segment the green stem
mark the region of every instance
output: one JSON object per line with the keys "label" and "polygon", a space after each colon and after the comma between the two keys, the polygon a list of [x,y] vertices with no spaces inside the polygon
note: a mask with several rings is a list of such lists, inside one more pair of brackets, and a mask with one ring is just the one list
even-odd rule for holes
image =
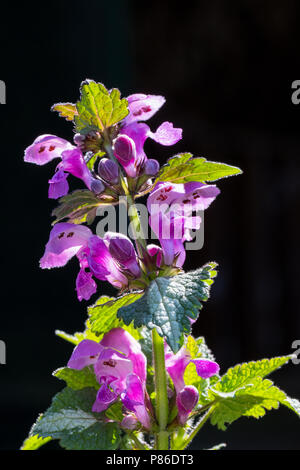
{"label": "green stem", "polygon": [[209,418],[214,410],[214,406],[212,406],[207,412],[200,420],[197,426],[196,427],[188,437],[176,450],[184,450],[189,445],[200,430]]}
{"label": "green stem", "polygon": [[165,365],[164,345],[163,338],[160,337],[155,328],[152,331],[153,354],[154,360],[155,380],[156,402],[156,413],[159,429],[156,438],[156,450],[169,450],[169,434],[167,430],[168,418],[169,411],[168,408],[167,381]]}
{"label": "green stem", "polygon": [[139,256],[143,259],[143,252],[146,248],[146,243],[144,233],[143,233],[141,224],[139,214],[135,205],[133,197],[131,194],[126,194],[128,212],[130,221],[134,231],[135,239],[136,244]]}

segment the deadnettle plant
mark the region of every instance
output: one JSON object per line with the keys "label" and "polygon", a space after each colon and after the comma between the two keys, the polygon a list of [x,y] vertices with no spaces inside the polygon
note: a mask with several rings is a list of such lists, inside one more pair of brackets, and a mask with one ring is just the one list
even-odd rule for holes
{"label": "deadnettle plant", "polygon": [[[51,440],[58,439],[62,448],[78,450],[185,450],[207,421],[223,430],[241,416],[258,418],[281,403],[299,414],[300,402],[291,399],[265,376],[288,362],[292,355],[239,364],[220,375],[220,368],[203,337],[194,338],[193,331],[203,303],[208,300],[211,287],[217,274],[216,263],[210,262],[191,272],[184,272],[187,247],[186,242],[193,242],[195,235],[202,227],[204,214],[220,193],[215,180],[242,173],[239,168],[193,156],[189,153],[178,153],[161,166],[157,158],[148,158],[145,152],[145,143],[148,138],[161,145],[172,146],[182,139],[182,129],[174,127],[171,122],[163,122],[154,132],[146,122],[165,104],[165,97],[138,93],[122,98],[118,89],[106,90],[105,85],[86,79],[81,86],[78,103],[58,103],[51,109],[73,124],[74,137],[66,139],[49,134],[39,136],[25,150],[24,162],[42,165],[56,161],[54,173],[49,180],[48,197],[60,200],[52,214],[55,219],[39,266],[44,269],[63,267],[75,257],[74,287],[79,301],[92,300],[84,330],[73,335],[58,330],[57,335],[74,345],[69,358],[62,359],[67,365],[56,370],[53,375],[67,384],[54,398],[51,405],[33,426],[22,446],[23,451],[37,449]],[[100,207],[114,209],[125,200],[131,231],[124,233],[116,231],[116,221],[101,234],[93,226]],[[84,185],[70,193],[69,175],[81,179]],[[143,218],[135,200],[145,196],[148,216]],[[103,294],[107,281],[115,290],[114,298]]]}

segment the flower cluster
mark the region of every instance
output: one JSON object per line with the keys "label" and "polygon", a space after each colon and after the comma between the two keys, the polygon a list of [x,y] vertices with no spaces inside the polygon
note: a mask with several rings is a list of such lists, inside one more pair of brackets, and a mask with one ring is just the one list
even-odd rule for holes
{"label": "flower cluster", "polygon": [[[181,139],[183,131],[169,122],[163,122],[154,133],[145,122],[153,116],[166,101],[162,96],[134,94],[127,97],[127,109],[122,119],[113,121],[111,125],[95,126],[95,121],[90,117],[89,98],[97,86],[95,94],[103,92],[106,100],[110,96],[108,90],[103,91],[103,85],[94,83],[85,96],[87,109],[83,119],[84,129],[74,121],[76,131],[72,143],[62,138],[52,135],[41,135],[25,151],[25,161],[42,165],[59,158],[55,173],[49,181],[49,199],[64,198],[59,202],[67,208],[57,220],[51,231],[39,267],[46,269],[65,266],[73,257],[77,258],[79,266],[76,281],[76,290],[79,301],[88,299],[97,292],[97,281],[107,281],[122,294],[144,290],[159,276],[173,276],[181,272],[186,256],[184,242],[192,240],[192,231],[200,228],[201,220],[199,212],[207,209],[221,191],[214,185],[196,181],[179,182],[160,180],[161,170],[158,161],[147,157],[144,147],[147,137],[165,146],[171,146]],[[93,369],[99,388],[91,411],[101,413],[117,402],[122,404],[123,416],[119,426],[127,430],[153,431],[159,422],[158,412],[154,408],[147,389],[147,360],[140,343],[129,334],[123,322],[124,328],[119,327],[101,332],[101,342],[86,338],[77,344],[68,363],[68,369],[79,370],[89,367]],[[185,383],[184,376],[188,364],[193,363],[200,378],[207,379],[219,372],[218,364],[204,358],[192,358],[187,348],[183,346],[175,355],[169,347],[167,341],[160,338],[161,365],[165,373],[161,375],[162,385],[156,382],[155,387],[165,386],[165,407],[176,407],[175,421],[177,426],[184,426],[199,401],[199,392],[196,387]],[[134,243],[124,234],[108,231],[101,237],[93,233],[91,227],[84,225],[87,219],[72,218],[73,214],[85,207],[86,200],[91,200],[92,207],[108,203],[118,204],[122,195],[126,196],[128,212],[131,218],[129,207],[135,205],[135,198],[149,193],[147,204],[149,224],[160,244],[148,244],[146,240],[137,238]],[[83,180],[87,189],[69,195],[69,174]],[[68,103],[67,112],[73,112],[80,122],[80,107]],[[137,214],[133,218],[136,230],[141,223]],[[163,385],[164,377],[167,377],[169,397],[167,393],[167,384]],[[195,295],[191,303],[198,305],[198,300]]]}
{"label": "flower cluster", "polygon": [[[125,428],[134,429],[139,422],[145,429],[149,429],[154,418],[152,406],[146,389],[147,365],[147,360],[141,349],[140,345],[128,332],[121,328],[116,328],[109,331],[99,343],[88,339],[81,341],[75,348],[68,363],[69,368],[79,370],[92,365],[100,387],[92,411],[101,412],[105,410],[119,399],[120,399],[126,411],[121,425]],[[174,355],[166,345],[165,352],[166,369],[173,383],[176,395],[176,403],[178,410],[178,423],[183,426],[198,402],[199,396],[198,390],[193,386],[187,386],[184,382],[184,373],[187,366],[191,362],[195,364],[197,373],[201,378],[206,379],[218,373],[219,367],[217,363],[204,359],[192,359],[187,349],[183,347]]]}
{"label": "flower cluster", "polygon": [[[62,138],[52,135],[44,135],[37,137],[33,143],[25,151],[24,161],[39,165],[43,165],[55,159],[60,159],[53,176],[49,181],[49,198],[57,199],[67,194],[69,190],[69,185],[67,179],[70,174],[82,180],[88,189],[96,194],[101,194],[108,188],[113,187],[118,190],[119,174],[119,169],[115,161],[109,159],[105,156],[100,160],[97,169],[88,167],[89,160],[101,150],[96,141],[99,141],[99,133],[92,131],[86,135],[74,134],[74,145]],[[148,159],[144,151],[144,143],[148,137],[163,145],[173,145],[182,138],[182,129],[174,128],[171,122],[163,122],[153,134],[148,125],[143,122],[151,118],[166,100],[161,96],[138,94],[127,96],[129,113],[119,126],[113,142],[114,146],[114,156],[118,161],[128,177],[135,178],[141,175],[152,177],[158,173],[159,167],[157,160]]]}
{"label": "flower cluster", "polygon": [[[147,285],[147,276],[153,272],[159,273],[166,267],[182,268],[185,258],[184,242],[192,239],[191,230],[200,229],[201,217],[195,213],[206,209],[220,192],[216,186],[197,182],[182,183],[158,182],[153,188],[148,198],[147,207],[149,215],[149,224],[159,240],[161,246],[149,244],[141,257],[137,255],[134,245],[129,238],[118,233],[107,232],[103,238],[93,234],[89,227],[66,222],[57,223],[52,230],[43,256],[40,261],[41,268],[63,267],[74,255],[78,258],[80,268],[76,281],[77,298],[88,300],[97,290],[95,279],[108,281],[119,290],[123,291],[136,285],[133,281],[143,278],[141,285]],[[113,133],[112,154],[106,152],[98,153],[102,146],[99,132],[92,131],[85,135],[76,133],[74,137],[74,145],[62,138],[51,135],[40,136],[25,151],[25,161],[42,165],[59,158],[55,173],[49,181],[49,197],[56,199],[65,195],[70,191],[67,179],[70,174],[82,180],[90,191],[101,198],[108,190],[120,195],[123,191],[120,179],[123,173],[129,185],[130,181],[152,182],[160,167],[156,160],[148,159],[144,150],[144,143],[148,137],[163,145],[173,145],[181,139],[183,131],[169,122],[162,123],[154,133],[145,122],[166,102],[163,96],[134,94],[127,97],[129,113],[116,127]],[[93,167],[87,164],[92,155],[97,157]],[[135,190],[140,185],[134,184]]]}

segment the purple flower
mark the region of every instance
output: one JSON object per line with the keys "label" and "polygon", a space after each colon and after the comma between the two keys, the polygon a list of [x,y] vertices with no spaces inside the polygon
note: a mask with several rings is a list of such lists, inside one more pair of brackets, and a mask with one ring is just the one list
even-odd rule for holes
{"label": "purple flower", "polygon": [[92,236],[89,241],[89,247],[88,264],[95,277],[101,280],[106,280],[116,287],[121,288],[128,285],[128,278],[135,278],[140,276],[140,270],[136,253],[133,244],[126,236],[112,232],[107,232],[102,239],[97,236]]}
{"label": "purple flower", "polygon": [[205,359],[193,359],[187,349],[183,347],[174,355],[166,345],[165,350],[166,369],[173,382],[176,393],[176,402],[178,409],[178,418],[180,423],[184,424],[187,419],[189,414],[196,405],[198,401],[198,392],[194,387],[186,386],[184,380],[184,372],[189,363],[195,364],[197,373],[201,378],[206,379],[218,373],[219,371],[219,365],[215,362]]}
{"label": "purple flower", "polygon": [[164,254],[164,260],[165,264],[170,265],[174,264],[179,267],[183,265],[185,258],[184,242],[192,239],[190,231],[194,229],[199,229],[201,222],[201,217],[192,215],[194,211],[206,209],[221,191],[214,185],[208,185],[197,182],[192,182],[181,184],[165,183],[158,183],[148,198],[147,205],[150,216],[149,223],[152,229],[158,237]]}
{"label": "purple flower", "polygon": [[68,223],[59,223],[51,230],[49,240],[46,246],[44,254],[40,261],[40,267],[43,269],[47,268],[62,267],[75,255],[80,263],[80,269],[76,281],[76,286],[77,296],[80,301],[83,299],[87,300],[96,292],[97,288],[93,276],[100,280],[106,280],[116,287],[120,289],[128,285],[128,279],[136,278],[140,276],[140,269],[134,247],[132,243],[126,236],[111,232],[107,232],[103,239],[93,234],[89,227]]}
{"label": "purple flower", "polygon": [[42,269],[49,268],[65,266],[69,260],[87,247],[89,238],[92,236],[91,230],[85,226],[66,223],[58,223],[51,229],[49,240],[46,246],[45,252],[40,261],[40,266]]}
{"label": "purple flower", "polygon": [[80,269],[76,281],[76,289],[78,298],[81,302],[82,299],[88,300],[96,291],[97,287],[95,282],[92,278],[92,274],[85,271],[88,267],[87,260],[88,246],[88,242],[92,234],[91,230],[87,227],[79,225],[67,223],[57,223],[50,232],[49,240],[46,246],[44,254],[40,261],[40,266],[42,269],[58,267],[64,266],[74,256],[76,256],[80,265]]}
{"label": "purple flower", "polygon": [[127,97],[129,112],[128,116],[123,121],[126,126],[133,122],[140,121],[145,121],[151,118],[160,108],[164,104],[166,100],[163,96],[155,95],[147,95],[139,93],[131,95]]}
{"label": "purple flower", "polygon": [[117,164],[113,161],[107,158],[102,158],[99,163],[98,168],[98,173],[101,178],[109,183],[115,184],[118,183],[119,179],[119,168]]}
{"label": "purple flower", "polygon": [[[163,145],[173,145],[179,141],[182,137],[182,129],[178,128],[174,128],[172,123],[168,122],[163,122],[153,134],[148,125],[140,121],[145,121],[151,118],[160,108],[165,102],[165,98],[161,96],[138,94],[127,96],[129,111],[129,115],[123,120],[119,136],[115,142],[115,155],[123,166],[128,176],[133,177],[138,176],[140,172],[146,164],[147,158],[144,149],[144,143],[148,137]],[[130,140],[126,142],[124,138],[125,134]],[[153,169],[152,167],[149,175],[153,175]],[[122,139],[120,144],[118,140],[120,138]],[[123,148],[120,150],[121,144]]]}
{"label": "purple flower", "polygon": [[137,156],[136,150],[136,146],[134,140],[129,137],[130,136],[120,134],[115,141],[114,146],[114,154],[125,170],[127,175],[133,178],[137,176],[139,172],[142,162],[143,164],[143,159],[139,153]]}
{"label": "purple flower", "polygon": [[69,192],[69,186],[67,180],[68,175],[71,174],[79,179],[83,180],[88,189],[93,190],[97,193],[102,192],[105,188],[104,184],[99,180],[93,177],[85,161],[82,153],[80,149],[75,147],[67,141],[56,136],[50,135],[44,135],[37,138],[32,145],[25,150],[24,160],[27,162],[43,165],[51,161],[56,158],[60,158],[61,162],[57,165],[56,170],[53,176],[49,181],[49,190],[48,194],[49,198],[56,199],[63,196]]}
{"label": "purple flower", "polygon": [[47,163],[56,158],[59,158],[64,150],[69,150],[74,148],[72,144],[65,140],[54,135],[42,135],[37,137],[33,143],[33,144],[26,148],[24,158],[25,162],[34,163],[38,165],[43,165]]}
{"label": "purple flower", "polygon": [[148,159],[145,163],[144,168],[144,172],[145,174],[150,176],[154,176],[158,173],[160,166],[158,161],[154,159]]}
{"label": "purple flower", "polygon": [[68,367],[79,370],[89,365],[93,365],[96,377],[101,385],[92,409],[96,412],[100,412],[106,409],[120,397],[124,406],[130,411],[134,413],[136,419],[146,428],[150,428],[150,420],[149,413],[146,406],[146,357],[142,352],[140,344],[126,331],[121,328],[115,328],[105,334],[101,342],[97,343],[91,340],[83,340],[76,346],[68,363]]}

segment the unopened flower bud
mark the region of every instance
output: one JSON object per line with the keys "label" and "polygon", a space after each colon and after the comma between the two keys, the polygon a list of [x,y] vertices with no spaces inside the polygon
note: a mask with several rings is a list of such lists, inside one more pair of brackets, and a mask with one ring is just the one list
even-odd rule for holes
{"label": "unopened flower bud", "polygon": [[119,169],[117,164],[113,161],[107,158],[102,158],[99,163],[98,168],[98,172],[99,176],[109,183],[110,183],[114,184],[118,182],[119,178]]}
{"label": "unopened flower bud", "polygon": [[105,238],[109,238],[109,252],[118,263],[126,270],[136,277],[140,276],[140,269],[139,265],[137,261],[137,256],[133,245],[130,239],[120,234],[116,237],[115,236],[111,237],[109,232],[107,232]]}
{"label": "unopened flower bud", "polygon": [[153,159],[150,159],[146,161],[144,167],[144,173],[147,175],[151,176],[155,176],[158,172],[160,168],[159,162],[157,160]]}
{"label": "unopened flower bud", "polygon": [[124,429],[134,430],[137,426],[138,423],[136,417],[132,415],[128,415],[124,417],[121,423],[121,427],[126,428]]}
{"label": "unopened flower bud", "polygon": [[198,402],[199,396],[198,390],[193,386],[185,386],[180,392],[178,395],[178,400],[185,411],[190,412],[191,412]]}
{"label": "unopened flower bud", "polygon": [[115,155],[120,162],[123,163],[128,163],[130,160],[135,159],[135,144],[133,140],[129,137],[126,135],[119,135],[115,141],[114,145],[114,149]]}
{"label": "unopened flower bud", "polygon": [[95,194],[99,194],[103,192],[105,188],[104,184],[98,179],[94,178],[91,183],[91,191],[95,193]]}
{"label": "unopened flower bud", "polygon": [[85,140],[86,137],[84,135],[77,133],[76,133],[73,138],[75,144],[80,146]]}

